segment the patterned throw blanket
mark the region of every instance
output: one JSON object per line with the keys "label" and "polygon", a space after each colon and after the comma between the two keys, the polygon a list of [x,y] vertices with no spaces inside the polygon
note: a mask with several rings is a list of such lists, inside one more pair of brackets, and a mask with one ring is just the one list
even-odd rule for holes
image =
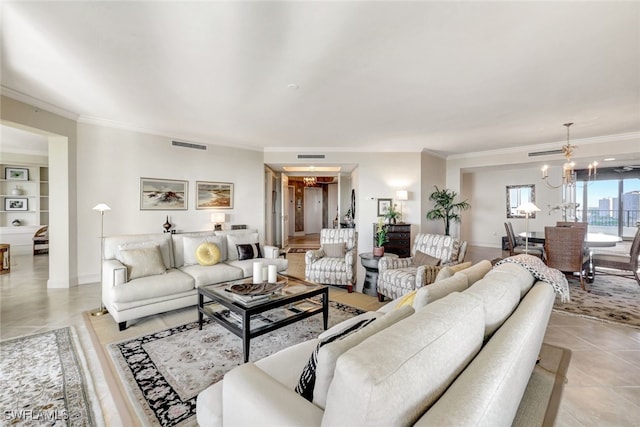
{"label": "patterned throw blanket", "polygon": [[519,265],[527,270],[537,279],[544,282],[549,283],[560,297],[563,303],[570,303],[570,295],[568,282],[563,273],[556,269],[546,266],[540,258],[531,255],[521,254],[501,260],[495,266],[506,263],[514,263]]}

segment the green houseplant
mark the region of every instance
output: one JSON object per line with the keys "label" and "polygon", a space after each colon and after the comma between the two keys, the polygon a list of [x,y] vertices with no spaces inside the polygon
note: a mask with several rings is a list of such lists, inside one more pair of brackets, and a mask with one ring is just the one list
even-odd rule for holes
{"label": "green houseplant", "polygon": [[384,216],[388,221],[389,224],[395,224],[400,214],[396,209],[397,205],[398,204],[392,204],[387,211]]}
{"label": "green houseplant", "polygon": [[382,216],[380,217],[377,224],[375,240],[375,245],[373,249],[374,256],[382,256],[384,253],[384,245],[387,241],[387,231],[383,222]]}
{"label": "green houseplant", "polygon": [[454,190],[444,189],[440,190],[437,186],[434,186],[436,190],[429,196],[429,200],[434,201],[435,203],[434,208],[426,214],[427,219],[432,220],[442,219],[444,221],[445,229],[445,235],[450,235],[450,221],[459,222],[461,221],[460,213],[461,211],[470,209],[471,205],[466,201],[467,200],[455,203],[454,201],[458,195]]}

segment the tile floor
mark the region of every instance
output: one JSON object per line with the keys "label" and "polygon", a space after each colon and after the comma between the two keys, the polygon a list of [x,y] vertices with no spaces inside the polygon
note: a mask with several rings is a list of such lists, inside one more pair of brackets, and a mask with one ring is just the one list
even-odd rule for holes
{"label": "tile floor", "polygon": [[[635,426],[640,424],[640,329],[561,314],[553,313],[545,337],[546,342],[571,349],[572,357],[556,425],[561,426]],[[96,283],[67,289],[47,289],[48,256],[12,256],[11,273],[0,276],[0,336],[2,340],[70,325],[83,328],[82,312],[97,308],[99,301],[99,287]],[[475,261],[485,258],[491,259],[501,255],[498,249],[470,248],[469,259]],[[309,241],[294,239],[292,245],[304,246]],[[371,308],[376,307],[375,298],[359,294],[359,297],[371,298]],[[299,264],[303,257],[290,257]],[[630,304],[640,304],[640,301],[629,301]],[[629,280],[630,285],[636,286],[635,281]],[[347,293],[339,297],[350,298]]]}

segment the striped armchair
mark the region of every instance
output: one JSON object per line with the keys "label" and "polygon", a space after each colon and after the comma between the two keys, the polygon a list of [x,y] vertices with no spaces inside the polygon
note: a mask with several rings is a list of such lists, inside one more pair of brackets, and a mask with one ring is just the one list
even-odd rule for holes
{"label": "striped armchair", "polygon": [[[357,254],[357,232],[352,228],[344,228],[340,229],[322,229],[320,235],[321,248],[317,250],[311,250],[306,252],[305,257],[305,279],[319,283],[333,285],[346,286],[348,292],[353,292],[353,288],[356,284],[357,276],[357,268],[356,264]],[[341,255],[339,256],[327,256],[329,255]],[[330,254],[337,251],[340,253]]]}
{"label": "striped armchair", "polygon": [[[449,236],[420,233],[416,236],[412,250],[413,257],[399,258],[384,257],[379,261],[377,291],[379,300],[383,301],[385,296],[390,298],[395,299],[423,286],[433,283],[438,273],[442,267],[458,264],[463,262],[466,254],[467,242],[458,240]],[[416,250],[441,260],[440,265],[436,266],[412,266]]]}

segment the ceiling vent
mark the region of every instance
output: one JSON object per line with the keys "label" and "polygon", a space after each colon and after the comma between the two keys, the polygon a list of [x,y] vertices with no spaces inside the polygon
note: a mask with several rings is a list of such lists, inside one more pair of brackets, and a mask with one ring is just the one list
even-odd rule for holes
{"label": "ceiling vent", "polygon": [[301,154],[297,155],[298,160],[299,159],[324,159],[325,157],[325,155],[321,154]]}
{"label": "ceiling vent", "polygon": [[172,145],[175,146],[193,149],[203,150],[207,150],[207,146],[206,145],[176,141],[172,141]]}
{"label": "ceiling vent", "polygon": [[536,152],[532,152],[528,153],[528,156],[531,157],[542,156],[547,155],[558,154],[562,154],[564,150],[560,149],[556,149],[554,150],[540,151]]}

